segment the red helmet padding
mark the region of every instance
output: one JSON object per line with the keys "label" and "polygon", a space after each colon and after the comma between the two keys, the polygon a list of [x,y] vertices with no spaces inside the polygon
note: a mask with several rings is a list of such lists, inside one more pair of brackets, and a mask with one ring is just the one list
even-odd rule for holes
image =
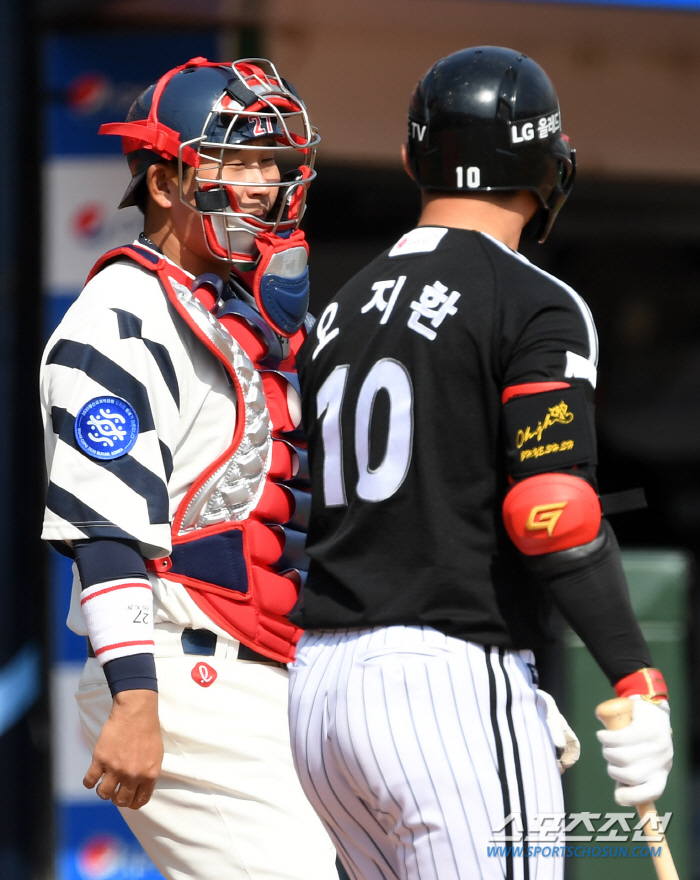
{"label": "red helmet padding", "polygon": [[506,529],[512,541],[521,552],[529,556],[541,555],[577,547],[592,541],[599,532],[602,515],[599,498],[591,485],[583,479],[566,473],[546,473],[530,477],[515,484],[505,497],[502,512]]}
{"label": "red helmet padding", "polygon": [[299,104],[283,96],[271,94],[270,96],[260,100],[244,108],[245,115],[250,115],[260,111],[268,110],[270,106],[274,107],[281,110],[285,110],[293,112],[300,112],[300,108]]}
{"label": "red helmet padding", "polygon": [[235,62],[235,67],[243,77],[254,79],[258,77],[269,83],[269,79],[263,70],[259,66],[243,62]]}

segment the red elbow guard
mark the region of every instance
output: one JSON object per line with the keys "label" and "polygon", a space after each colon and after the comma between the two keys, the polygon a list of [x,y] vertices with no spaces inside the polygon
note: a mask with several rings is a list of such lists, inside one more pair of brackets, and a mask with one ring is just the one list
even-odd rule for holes
{"label": "red elbow guard", "polygon": [[594,539],[599,532],[602,514],[599,498],[590,484],[583,479],[566,473],[544,473],[525,479],[515,484],[506,495],[503,505],[503,517],[506,529],[512,541],[521,552],[529,556],[541,555],[568,549],[588,543]]}
{"label": "red elbow guard", "polygon": [[650,701],[655,702],[662,700],[668,701],[668,689],[661,673],[658,669],[650,668],[644,668],[624,677],[615,684],[615,691],[618,697],[628,697],[634,695],[640,695]]}

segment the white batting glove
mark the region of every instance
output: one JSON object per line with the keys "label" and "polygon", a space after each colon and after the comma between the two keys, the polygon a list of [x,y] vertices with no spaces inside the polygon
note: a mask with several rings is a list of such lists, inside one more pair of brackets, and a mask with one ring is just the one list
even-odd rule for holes
{"label": "white batting glove", "polygon": [[599,730],[596,735],[602,746],[603,757],[608,764],[607,771],[610,777],[616,780],[615,801],[621,806],[634,806],[656,800],[663,793],[673,760],[673,748],[670,721],[670,709],[667,701],[652,702],[638,695],[629,696],[633,705],[631,722],[627,727],[616,730]]}
{"label": "white batting glove", "polygon": [[543,700],[546,706],[546,722],[556,751],[558,768],[561,774],[574,765],[580,756],[580,743],[576,735],[560,711],[553,697],[545,691],[538,689],[537,693]]}

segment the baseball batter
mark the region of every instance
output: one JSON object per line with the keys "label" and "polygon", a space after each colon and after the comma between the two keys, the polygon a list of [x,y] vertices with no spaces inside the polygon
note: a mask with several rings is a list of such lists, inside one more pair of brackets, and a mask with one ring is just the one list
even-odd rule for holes
{"label": "baseball batter", "polygon": [[590,311],[578,293],[518,255],[518,244],[527,224],[543,242],[574,182],[575,158],[562,131],[557,94],[543,70],[529,58],[507,48],[483,47],[463,50],[438,62],[420,81],[411,100],[405,156],[408,172],[423,192],[420,223],[347,283],[321,314],[298,358],[311,465],[313,500],[307,548],[312,560],[302,602],[291,617],[305,628],[291,672],[290,713],[295,760],[304,789],[333,838],[352,880],[444,880],[562,878],[564,846],[542,857],[515,851],[488,855],[496,830],[502,835],[535,827],[537,815],[564,813],[555,746],[547,724],[547,699],[538,692],[533,650],[547,638],[547,615],[551,602],[559,607],[620,694],[634,697],[634,720],[626,731],[601,733],[618,803],[630,806],[661,794],[672,759],[667,695],[632,612],[616,541],[597,497],[593,396],[599,344]]}
{"label": "baseball batter", "polygon": [[43,537],[76,560],[70,627],[88,637],[89,655],[77,695],[82,725],[93,756],[84,784],[116,805],[163,875],[170,880],[337,880],[334,848],[300,788],[293,766],[287,723],[287,670],[299,632],[287,619],[300,588],[308,485],[297,447],[300,404],[293,367],[294,355],[304,337],[308,298],[307,247],[299,226],[319,138],[300,99],[269,62],[258,59],[218,65],[199,57],[165,74],[136,100],[125,122],[105,125],[102,133],[120,135],[133,177],[120,206],[137,204],[144,213],[144,234],[134,243],[105,254],[49,342],[42,362],[41,391],[49,482]]}

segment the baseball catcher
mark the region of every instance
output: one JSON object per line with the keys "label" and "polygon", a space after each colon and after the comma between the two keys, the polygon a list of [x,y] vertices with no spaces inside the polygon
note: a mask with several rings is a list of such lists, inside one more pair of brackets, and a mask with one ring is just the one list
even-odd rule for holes
{"label": "baseball catcher", "polygon": [[337,880],[334,849],[298,784],[292,761],[287,724],[287,670],[300,631],[286,617],[296,601],[307,565],[303,552],[309,498],[294,359],[307,331],[308,249],[300,227],[319,137],[300,98],[270,62],[258,59],[219,64],[196,58],[168,72],[138,97],[124,122],[104,125],[101,133],[120,136],[132,176],[120,206],[137,205],[145,216],[140,239],[104,254],[48,344],[42,361],[41,392],[49,480],[43,537],[76,562],[69,626],[88,637],[88,657],[77,696],[81,721],[93,757],[84,784],[115,804],[167,880],[271,880]]}

